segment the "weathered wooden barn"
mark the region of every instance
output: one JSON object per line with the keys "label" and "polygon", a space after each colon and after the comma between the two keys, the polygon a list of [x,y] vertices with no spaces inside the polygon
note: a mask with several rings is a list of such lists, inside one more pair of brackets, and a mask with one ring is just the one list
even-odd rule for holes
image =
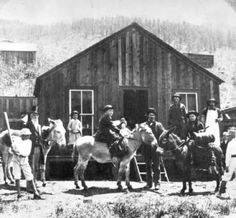
{"label": "weathered wooden barn", "polygon": [[0,41],[0,57],[4,62],[5,63],[9,65],[12,65],[16,63],[18,64],[20,63],[27,64],[31,64],[35,63],[36,59],[36,53],[37,49],[35,44],[29,43],[18,43],[7,40],[8,41]]}
{"label": "weathered wooden barn", "polygon": [[[44,123],[48,117],[57,118],[61,118],[66,126],[69,120],[69,115],[73,109],[77,109],[80,113],[80,119],[83,125],[83,134],[93,134],[96,129],[104,105],[109,104],[115,105],[114,119],[118,119],[122,117],[126,118],[130,127],[146,119],[145,114],[147,108],[151,106],[157,108],[158,118],[166,128],[167,124],[168,109],[171,103],[171,97],[174,92],[179,92],[182,96],[182,101],[186,104],[187,110],[194,109],[200,112],[206,105],[207,99],[214,96],[219,102],[219,86],[223,81],[215,75],[194,62],[190,59],[136,23],[132,24],[104,39],[78,54],[55,67],[44,74],[37,78],[35,88],[34,94],[38,99],[38,103],[41,123]],[[49,172],[56,172],[58,168],[57,178],[60,174],[59,169],[72,169],[66,171],[71,177],[73,165],[68,163],[70,156],[61,158],[52,151],[48,164],[54,169]],[[91,173],[93,179],[95,174]],[[98,171],[93,168],[91,170]]]}
{"label": "weathered wooden barn", "polygon": [[200,111],[205,107],[206,100],[214,96],[219,102],[219,86],[223,81],[218,77],[204,68],[192,61],[187,57],[136,23],[132,24],[104,39],[55,67],[44,74],[37,78],[34,94],[38,99],[39,110],[42,123],[48,117],[61,118],[66,125],[69,120],[69,115],[71,111],[75,109],[79,110],[84,129],[84,134],[92,134],[96,128],[101,111],[104,105],[111,104],[115,106],[114,119],[118,119],[123,116],[128,120],[128,124],[132,127],[135,123],[140,122],[145,120],[145,111],[149,106],[156,107],[158,114],[158,118],[166,127],[168,109],[171,102],[171,95],[175,92],[179,92],[182,96],[188,110],[193,109]]}
{"label": "weathered wooden barn", "polygon": [[30,96],[32,97],[20,97],[14,96],[16,97],[8,96],[0,96],[0,130],[2,130],[6,129],[6,125],[5,121],[4,114],[3,112],[7,112],[9,120],[10,126],[13,129],[17,129],[21,127],[20,122],[21,122],[20,118],[22,113],[27,113],[31,111],[32,107],[33,106],[37,105],[37,98]]}

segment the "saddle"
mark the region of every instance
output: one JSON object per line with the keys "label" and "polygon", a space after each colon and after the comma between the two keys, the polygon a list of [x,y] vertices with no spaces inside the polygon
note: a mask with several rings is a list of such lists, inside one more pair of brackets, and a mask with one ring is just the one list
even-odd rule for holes
{"label": "saddle", "polygon": [[120,138],[122,139],[119,139],[115,141],[111,144],[109,144],[111,145],[107,147],[109,147],[109,151],[111,155],[111,157],[116,157],[120,158],[126,156],[124,155],[128,154],[128,148],[127,144],[124,139],[125,138]]}

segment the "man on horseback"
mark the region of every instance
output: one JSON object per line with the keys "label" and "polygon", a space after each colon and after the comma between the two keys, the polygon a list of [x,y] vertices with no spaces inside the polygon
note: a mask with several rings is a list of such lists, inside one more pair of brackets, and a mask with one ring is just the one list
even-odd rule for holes
{"label": "man on horseback", "polygon": [[[146,165],[146,171],[147,183],[145,187],[149,189],[152,188],[153,182],[154,179],[154,185],[156,190],[160,189],[160,181],[159,183],[160,175],[160,153],[156,152],[158,145],[154,146],[143,144],[142,149],[142,151]],[[148,108],[146,115],[147,115],[148,119],[145,123],[150,127],[153,133],[157,140],[161,134],[164,130],[164,129],[163,125],[155,120],[156,116],[156,112],[155,108],[150,107],[152,108]],[[153,169],[154,174],[152,177],[152,170]]]}
{"label": "man on horseback", "polygon": [[120,129],[113,124],[112,120],[112,116],[114,112],[114,109],[112,105],[106,105],[103,110],[104,114],[100,117],[99,122],[99,126],[97,131],[94,136],[96,141],[107,143],[111,154],[111,156],[123,155],[126,153],[126,149],[122,142],[123,137],[120,134]]}

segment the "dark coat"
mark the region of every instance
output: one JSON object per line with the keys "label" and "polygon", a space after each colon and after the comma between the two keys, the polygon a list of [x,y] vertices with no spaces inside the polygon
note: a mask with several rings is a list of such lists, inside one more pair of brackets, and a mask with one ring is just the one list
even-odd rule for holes
{"label": "dark coat", "polygon": [[186,119],[186,112],[185,105],[181,103],[180,103],[176,105],[174,104],[172,104],[169,109],[168,120],[168,127],[173,127],[175,126],[176,128],[174,132],[176,134],[181,138],[184,138],[185,127]]}
{"label": "dark coat", "polygon": [[204,125],[199,121],[197,120],[195,121],[188,121],[186,127],[186,137],[194,138],[193,137],[193,132],[197,132],[197,134],[200,130],[204,129]]}
{"label": "dark coat", "polygon": [[29,121],[26,125],[26,128],[29,128],[30,132],[31,130],[31,134],[30,138],[32,142],[32,145],[31,154],[33,154],[35,146],[36,147],[40,147],[41,149],[42,141],[43,141],[41,136],[41,132],[37,131],[33,123],[31,122],[33,121]]}
{"label": "dark coat", "polygon": [[102,115],[99,121],[99,126],[97,131],[94,136],[96,141],[99,141],[107,143],[111,143],[115,141],[116,139],[120,139],[119,138],[118,132],[119,134],[120,129],[113,124],[111,116],[107,115],[109,114],[105,114],[103,115]]}

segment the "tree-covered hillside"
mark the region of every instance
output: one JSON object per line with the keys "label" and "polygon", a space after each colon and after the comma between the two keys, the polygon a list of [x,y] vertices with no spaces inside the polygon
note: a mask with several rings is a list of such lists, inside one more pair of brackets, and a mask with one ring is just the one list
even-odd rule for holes
{"label": "tree-covered hillside", "polygon": [[[6,39],[19,42],[29,42],[37,44],[38,49],[37,56],[38,63],[32,72],[34,75],[31,80],[37,76],[88,47],[124,27],[135,21],[181,52],[204,53],[210,53],[215,55],[215,65],[213,71],[227,82],[222,86],[221,101],[223,106],[236,104],[236,99],[233,99],[232,92],[236,92],[236,82],[234,79],[236,75],[236,31],[232,30],[220,30],[220,28],[213,28],[209,26],[199,26],[187,23],[175,23],[167,21],[162,21],[155,19],[145,19],[137,18],[133,19],[124,17],[103,17],[105,18],[95,19],[90,18],[78,20],[71,23],[60,23],[52,25],[36,25],[10,21],[0,20],[0,39]],[[12,85],[13,90],[18,94],[16,83],[6,85]],[[1,89],[4,89],[6,95],[6,86],[1,79]],[[23,94],[32,94],[32,87]],[[2,76],[5,73],[1,67],[0,72]],[[12,80],[16,79],[14,76]]]}

